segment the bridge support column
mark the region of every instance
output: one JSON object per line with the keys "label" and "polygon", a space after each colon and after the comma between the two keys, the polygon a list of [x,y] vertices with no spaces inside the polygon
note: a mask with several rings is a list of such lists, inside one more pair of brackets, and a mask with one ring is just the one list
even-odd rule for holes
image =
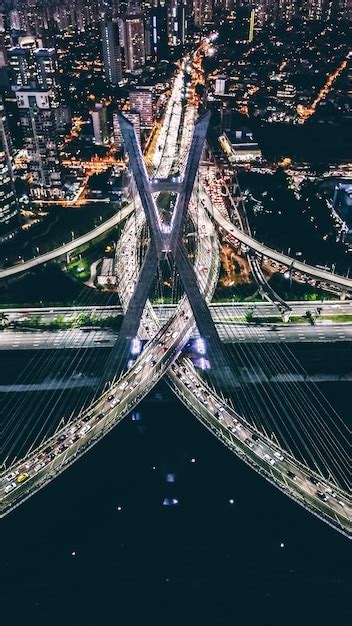
{"label": "bridge support column", "polygon": [[137,333],[143,311],[157,268],[158,261],[166,255],[175,262],[200,333],[205,339],[209,349],[209,358],[214,372],[221,372],[222,383],[225,376],[230,376],[230,370],[226,363],[223,347],[203,295],[201,294],[194,269],[189,260],[182,242],[182,228],[184,224],[204,144],[209,121],[209,113],[199,120],[195,127],[182,183],[170,224],[166,229],[161,222],[157,207],[151,193],[151,188],[133,125],[121,115],[119,117],[120,125],[126,149],[128,153],[131,167],[150,231],[151,242],[121,328],[120,334],[108,364],[109,378],[114,377],[125,366],[128,355],[128,343]]}

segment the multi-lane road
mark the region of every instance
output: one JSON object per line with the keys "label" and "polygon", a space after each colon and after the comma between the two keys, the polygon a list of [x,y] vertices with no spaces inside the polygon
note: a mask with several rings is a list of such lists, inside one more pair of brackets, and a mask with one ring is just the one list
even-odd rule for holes
{"label": "multi-lane road", "polygon": [[[312,326],[308,324],[268,324],[254,325],[245,323],[226,322],[216,322],[216,327],[222,341],[228,343],[289,343],[304,342],[308,343],[333,342],[343,342],[352,341],[352,324],[339,324],[329,323]],[[82,330],[77,328],[66,330],[52,330],[28,331],[9,329],[0,331],[0,350],[38,350],[100,348],[107,348],[115,345],[119,333],[109,329]]]}
{"label": "multi-lane road", "polygon": [[72,252],[81,246],[86,244],[113,228],[125,220],[128,216],[132,214],[135,209],[135,202],[128,203],[128,205],[121,209],[113,216],[98,226],[93,230],[87,233],[60,247],[31,259],[5,269],[0,269],[0,279],[10,278],[21,273],[35,269],[40,266],[66,255]]}
{"label": "multi-lane road", "polygon": [[[267,343],[288,342],[343,342],[352,340],[352,324],[347,322],[335,322],[334,316],[352,316],[352,303],[338,301],[310,302],[291,302],[292,317],[298,316],[303,318],[308,310],[316,317],[316,322],[313,326],[307,322],[289,323],[272,322],[273,318],[277,319],[277,311],[274,304],[262,302],[247,304],[239,303],[209,304],[211,313],[222,341],[230,343],[245,342],[263,342]],[[61,330],[29,329],[8,327],[0,330],[0,350],[22,350],[71,349],[112,347],[119,333],[110,328],[88,327]],[[112,317],[123,315],[123,308],[117,305],[106,307],[67,307],[22,309],[18,308],[0,310],[6,314],[9,322],[20,321],[24,323],[34,317],[43,324],[50,324],[59,314],[65,322],[69,322],[76,318],[79,313],[93,315],[101,320]],[[175,313],[176,305],[156,305],[153,310],[160,323],[164,323]],[[253,311],[253,315],[261,320],[259,324],[245,322],[249,307]],[[131,283],[131,275],[124,273],[123,290],[129,290]],[[123,237],[126,253],[131,258],[129,238]],[[317,308],[321,310],[321,315],[317,316]],[[204,249],[202,255],[207,254]],[[125,257],[122,253],[121,260]]]}
{"label": "multi-lane road", "polygon": [[[9,321],[29,318],[33,316],[38,317],[43,321],[54,320],[58,315],[68,321],[81,313],[102,318],[123,314],[123,307],[119,305],[93,306],[75,306],[35,307],[18,307],[0,308],[0,313],[8,316]],[[209,303],[209,307],[216,321],[220,316],[244,318],[249,309],[253,309],[254,314],[260,317],[278,316],[277,308],[271,303],[258,301],[259,302],[229,302]],[[352,315],[352,301],[326,300],[324,301],[290,301],[291,316],[303,316],[307,310],[316,314],[317,308],[321,309],[321,316]],[[163,319],[171,315],[176,309],[176,304],[159,305],[152,306],[159,318]],[[130,251],[128,247],[126,254]]]}

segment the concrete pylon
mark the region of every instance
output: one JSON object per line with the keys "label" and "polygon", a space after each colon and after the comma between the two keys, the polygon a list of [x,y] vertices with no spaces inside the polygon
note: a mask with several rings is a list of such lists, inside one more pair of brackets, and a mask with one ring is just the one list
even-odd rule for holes
{"label": "concrete pylon", "polygon": [[119,122],[129,160],[130,168],[134,177],[149,228],[151,241],[143,264],[116,343],[109,360],[108,374],[105,370],[104,376],[112,379],[125,367],[128,359],[131,340],[137,335],[141,317],[156,273],[159,260],[167,257],[175,263],[191,307],[199,332],[206,342],[213,373],[220,371],[222,381],[228,369],[224,353],[224,349],[216,329],[204,297],[201,293],[193,266],[190,262],[182,240],[182,230],[186,217],[195,179],[197,173],[209,122],[210,112],[201,117],[195,126],[184,175],[170,223],[166,229],[161,222],[157,206],[152,195],[152,187],[150,183],[139,144],[136,137],[134,127],[123,115],[119,114]]}

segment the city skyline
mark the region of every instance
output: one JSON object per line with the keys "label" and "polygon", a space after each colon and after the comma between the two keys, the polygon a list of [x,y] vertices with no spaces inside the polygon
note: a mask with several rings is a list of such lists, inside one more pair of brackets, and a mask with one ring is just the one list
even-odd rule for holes
{"label": "city skyline", "polygon": [[[346,0],[150,0],[88,0],[4,0],[0,7],[0,425],[1,437],[0,513],[8,539],[5,553],[6,623],[25,613],[36,624],[60,602],[53,624],[66,604],[68,624],[113,623],[118,614],[124,624],[179,623],[178,610],[192,589],[202,607],[182,621],[216,625],[297,623],[298,605],[287,615],[287,604],[299,597],[302,624],[346,622],[345,592],[348,582],[344,543],[351,538],[349,427],[352,323],[352,96],[350,86],[352,74],[352,5]],[[157,598],[160,606],[145,609],[134,602],[144,591],[146,600]],[[113,598],[103,602],[104,591],[114,587]],[[82,590],[93,592],[89,603],[82,601]],[[309,594],[318,601],[303,607]],[[20,591],[22,604],[13,602]]]}

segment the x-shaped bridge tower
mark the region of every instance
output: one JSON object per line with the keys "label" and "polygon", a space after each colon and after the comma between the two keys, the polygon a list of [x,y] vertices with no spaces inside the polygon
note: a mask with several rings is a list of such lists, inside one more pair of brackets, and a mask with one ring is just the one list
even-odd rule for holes
{"label": "x-shaped bridge tower", "polygon": [[[154,178],[150,181],[133,125],[123,115],[119,114],[119,122],[130,165],[149,229],[150,241],[128,308],[125,314],[119,336],[109,360],[107,378],[114,378],[119,370],[125,367],[131,340],[137,335],[142,314],[155,277],[160,260],[166,257],[175,264],[193,313],[200,334],[206,342],[208,355],[212,368],[212,375],[216,377],[216,372],[221,372],[222,382],[229,369],[225,360],[223,347],[204,297],[200,291],[195,271],[189,259],[182,238],[183,228],[186,218],[195,180],[205,141],[209,120],[210,112],[201,117],[195,126],[186,165],[183,175],[178,182],[174,180]],[[162,220],[152,192],[161,191],[177,192],[177,197],[171,218],[167,225]]]}

